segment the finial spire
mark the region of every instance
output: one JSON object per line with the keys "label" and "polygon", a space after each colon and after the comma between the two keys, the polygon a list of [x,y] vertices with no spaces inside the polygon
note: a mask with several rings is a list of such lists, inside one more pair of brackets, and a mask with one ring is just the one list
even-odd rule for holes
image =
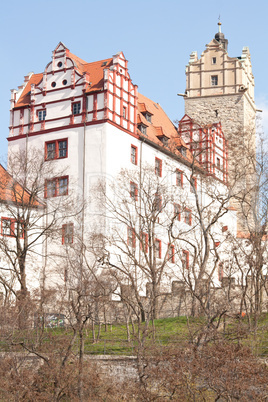
{"label": "finial spire", "polygon": [[218,31],[220,34],[221,32],[221,25],[222,25],[220,21],[220,15],[219,15],[218,19],[219,23],[218,21],[218,28],[219,26]]}

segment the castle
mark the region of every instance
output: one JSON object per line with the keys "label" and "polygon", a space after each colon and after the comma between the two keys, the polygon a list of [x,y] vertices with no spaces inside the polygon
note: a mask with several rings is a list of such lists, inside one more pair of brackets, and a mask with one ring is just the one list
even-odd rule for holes
{"label": "castle", "polygon": [[[72,211],[62,210],[58,205],[57,214],[61,230],[57,239],[54,234],[50,239],[45,230],[42,246],[42,271],[39,278],[43,285],[52,288],[70,280],[72,264],[68,258],[76,259],[81,266],[87,255],[70,256],[75,244],[88,241],[92,233],[101,234],[105,250],[97,260],[115,266],[121,261],[125,278],[112,290],[116,296],[126,289],[133,278],[129,266],[135,266],[137,270],[135,280],[142,295],[148,295],[154,285],[151,278],[157,280],[158,292],[168,291],[181,281],[197,257],[202,261],[204,249],[202,229],[214,213],[218,220],[211,226],[207,249],[210,261],[202,274],[202,280],[213,279],[214,286],[220,287],[224,277],[231,274],[223,271],[228,255],[227,239],[237,237],[237,214],[230,199],[228,184],[229,167],[236,161],[235,147],[228,148],[228,144],[237,142],[237,136],[255,149],[255,125],[254,82],[248,48],[244,48],[241,57],[231,59],[227,52],[227,43],[219,24],[219,31],[198,60],[196,52],[192,53],[186,69],[185,116],[180,120],[178,128],[171,122],[159,104],[140,94],[131,79],[126,58],[122,52],[104,60],[88,63],[76,56],[60,41],[52,54],[52,61],[48,63],[43,73],[27,75],[22,85],[11,93],[8,169],[11,173],[15,155],[38,156],[41,160],[39,192],[35,194],[40,203],[46,205],[48,227],[53,219],[51,212],[55,203],[72,206]],[[6,221],[10,218],[10,208],[6,216],[3,210],[1,220],[2,239],[6,239]],[[9,234],[9,243],[19,236],[21,242],[24,238],[14,231]],[[198,250],[198,256],[194,256],[193,249]],[[46,262],[50,251],[50,264]],[[223,263],[218,262],[220,254]]]}

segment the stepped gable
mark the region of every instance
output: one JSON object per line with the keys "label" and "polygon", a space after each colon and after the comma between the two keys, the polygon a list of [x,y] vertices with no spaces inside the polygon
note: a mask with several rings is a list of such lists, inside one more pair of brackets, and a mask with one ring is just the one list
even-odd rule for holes
{"label": "stepped gable", "polygon": [[[89,74],[90,80],[90,85],[88,85],[85,92],[89,93],[103,90],[104,84],[104,69],[110,68],[113,64],[113,58],[110,58],[94,62],[89,63],[81,59],[72,53],[65,47],[66,53],[66,57],[71,59],[75,64],[75,69],[82,75],[85,73]],[[38,85],[42,81],[43,77],[43,73],[39,73],[37,74],[32,74],[15,105],[14,108],[18,108],[28,106],[30,103],[31,84]]]}
{"label": "stepped gable", "polygon": [[40,201],[36,200],[30,200],[30,192],[25,189],[14,179],[12,177],[0,163],[0,203],[14,203],[17,205],[29,205],[33,207],[40,207],[45,206]]}

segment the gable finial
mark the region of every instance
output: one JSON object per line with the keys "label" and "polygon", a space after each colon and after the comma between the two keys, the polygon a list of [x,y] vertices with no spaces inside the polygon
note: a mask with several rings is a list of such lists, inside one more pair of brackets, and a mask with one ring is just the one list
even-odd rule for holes
{"label": "gable finial", "polygon": [[219,23],[218,21],[218,28],[219,26],[218,31],[220,34],[221,32],[221,25],[222,25],[220,21],[220,13],[218,19]]}

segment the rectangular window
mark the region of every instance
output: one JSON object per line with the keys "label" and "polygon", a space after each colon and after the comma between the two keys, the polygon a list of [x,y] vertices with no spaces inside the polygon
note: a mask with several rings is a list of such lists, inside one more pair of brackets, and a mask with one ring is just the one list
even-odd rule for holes
{"label": "rectangular window", "polygon": [[168,254],[168,258],[170,262],[174,263],[175,261],[175,249],[174,245],[169,245]]}
{"label": "rectangular window", "polygon": [[162,160],[156,157],[155,158],[155,173],[158,177],[162,177]]}
{"label": "rectangular window", "polygon": [[123,118],[127,119],[126,118],[126,107],[123,106]]}
{"label": "rectangular window", "polygon": [[62,140],[58,140],[45,143],[45,159],[48,160],[52,160],[56,159],[65,158],[68,156],[68,143],[67,139],[60,139]]}
{"label": "rectangular window", "polygon": [[154,206],[153,207],[154,211],[161,212],[162,208],[162,196],[159,194],[155,194]]}
{"label": "rectangular window", "polygon": [[183,250],[182,252],[181,263],[182,261],[182,266],[183,270],[188,269],[189,269],[189,252],[185,250]]}
{"label": "rectangular window", "polygon": [[161,241],[159,239],[155,239],[155,250],[156,258],[161,258]]}
{"label": "rectangular window", "polygon": [[38,120],[40,121],[44,121],[46,117],[46,110],[38,110],[37,112]]}
{"label": "rectangular window", "polygon": [[134,249],[136,246],[136,241],[135,232],[133,228],[129,227],[128,230],[128,240],[127,242],[128,246],[129,246]]}
{"label": "rectangular window", "polygon": [[131,163],[134,163],[132,164],[137,165],[137,147],[133,145],[131,145]]}
{"label": "rectangular window", "polygon": [[58,181],[58,195],[60,196],[67,195],[68,193],[68,177],[62,177],[64,178],[59,178]]}
{"label": "rectangular window", "polygon": [[183,185],[183,172],[181,170],[177,169],[176,170],[176,186],[181,187],[182,189]]}
{"label": "rectangular window", "polygon": [[221,166],[221,163],[220,158],[217,157],[216,160],[217,166],[220,170]]}
{"label": "rectangular window", "polygon": [[185,209],[184,213],[185,223],[191,226],[192,222],[192,218],[191,211],[190,209]]}
{"label": "rectangular window", "polygon": [[195,192],[197,188],[197,179],[194,177],[193,176],[190,180],[190,190],[192,193],[196,193]]}
{"label": "rectangular window", "polygon": [[142,232],[140,236],[141,240],[141,250],[146,253],[148,252],[148,234],[143,232]]}
{"label": "rectangular window", "polygon": [[12,236],[15,234],[12,231],[12,220],[7,218],[2,218],[1,223],[1,231],[2,235],[8,236]]}
{"label": "rectangular window", "polygon": [[212,64],[214,64],[215,66],[216,62],[216,57],[213,57],[212,60]]}
{"label": "rectangular window", "polygon": [[46,180],[45,187],[45,198],[52,198],[52,197],[68,195],[68,181],[69,177],[65,175],[65,177],[56,178],[48,180]]}
{"label": "rectangular window", "polygon": [[13,237],[18,236],[19,238],[23,238],[24,234],[23,225],[22,223],[17,223],[19,222],[12,218],[2,218],[1,221],[1,234],[5,236],[11,236]]}
{"label": "rectangular window", "polygon": [[211,76],[211,85],[213,86],[217,86],[218,84],[218,77],[216,74],[215,76]]}
{"label": "rectangular window", "polygon": [[175,203],[174,204],[174,214],[177,218],[180,222],[181,220],[181,208],[179,204]]}
{"label": "rectangular window", "polygon": [[52,160],[56,158],[56,142],[52,142],[54,143],[46,143],[46,160]]}
{"label": "rectangular window", "polygon": [[80,102],[75,102],[77,103],[73,103],[72,106],[72,113],[73,115],[77,115],[80,114],[81,104]]}
{"label": "rectangular window", "polygon": [[218,277],[219,281],[222,281],[224,274],[223,267],[223,263],[219,263],[218,266]]}
{"label": "rectangular window", "polygon": [[138,187],[136,183],[132,182],[130,182],[130,194],[131,198],[135,200],[136,202],[138,199]]}
{"label": "rectangular window", "polygon": [[67,140],[59,140],[58,143],[58,158],[63,158],[67,157]]}
{"label": "rectangular window", "polygon": [[69,224],[64,224],[62,227],[62,244],[72,244],[73,242],[73,223],[67,223]]}

